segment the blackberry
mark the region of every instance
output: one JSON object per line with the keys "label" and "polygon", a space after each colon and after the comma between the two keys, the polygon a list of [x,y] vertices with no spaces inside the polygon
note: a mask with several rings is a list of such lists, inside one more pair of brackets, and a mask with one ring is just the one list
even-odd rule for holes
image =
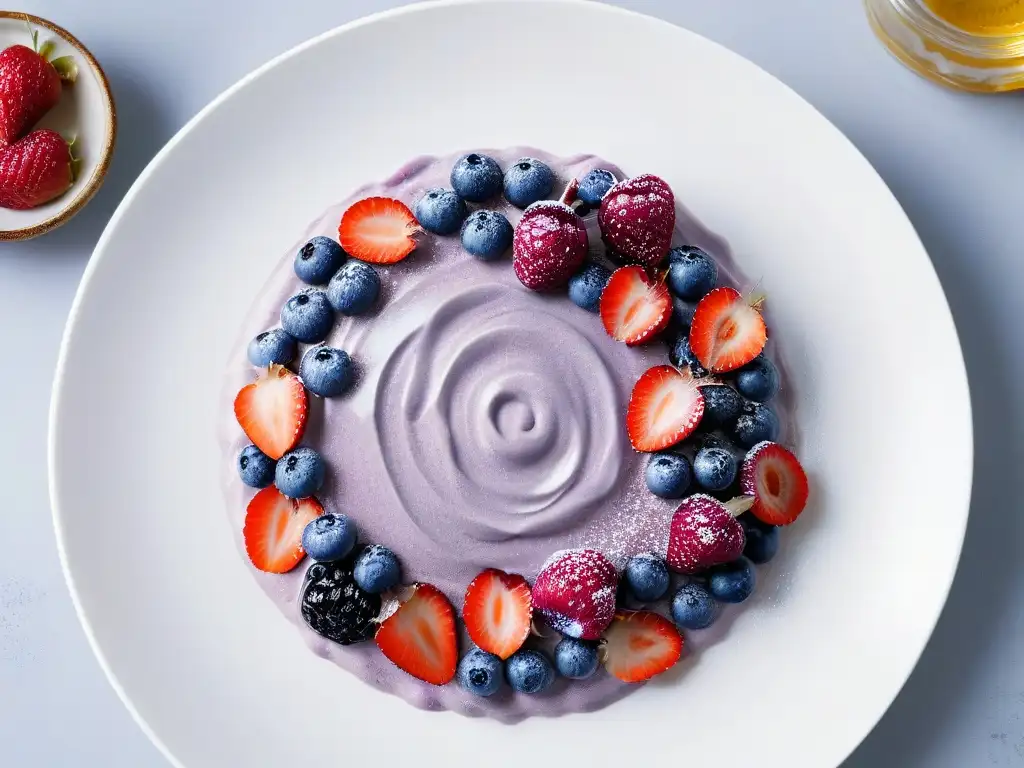
{"label": "blackberry", "polygon": [[362,591],[356,584],[353,575],[353,562],[350,558],[343,561],[315,563],[308,569],[301,596],[301,613],[305,622],[319,635],[343,645],[349,645],[368,639],[374,632],[374,622],[381,610],[381,596]]}

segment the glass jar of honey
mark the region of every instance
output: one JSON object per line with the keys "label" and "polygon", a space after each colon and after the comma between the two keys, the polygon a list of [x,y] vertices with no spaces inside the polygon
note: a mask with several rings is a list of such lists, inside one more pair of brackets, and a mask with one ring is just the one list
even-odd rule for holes
{"label": "glass jar of honey", "polygon": [[870,21],[877,34],[895,56],[916,71],[932,80],[958,88],[981,92],[998,92],[1024,88],[1024,0],[865,0]]}

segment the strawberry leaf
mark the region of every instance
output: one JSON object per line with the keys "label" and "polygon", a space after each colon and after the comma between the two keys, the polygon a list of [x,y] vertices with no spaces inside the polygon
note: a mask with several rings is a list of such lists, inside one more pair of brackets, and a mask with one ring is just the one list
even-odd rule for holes
{"label": "strawberry leaf", "polygon": [[59,57],[50,62],[59,75],[62,81],[69,84],[74,83],[77,79],[79,71],[77,64],[72,56],[68,55]]}

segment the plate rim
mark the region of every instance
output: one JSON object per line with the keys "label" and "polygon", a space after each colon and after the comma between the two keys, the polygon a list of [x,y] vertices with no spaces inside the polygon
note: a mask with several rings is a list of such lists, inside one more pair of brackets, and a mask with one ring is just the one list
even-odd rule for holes
{"label": "plate rim", "polygon": [[[62,335],[55,368],[48,413],[47,448],[47,475],[51,514],[60,566],[76,615],[92,651],[104,675],[134,721],[166,760],[175,768],[190,768],[179,760],[138,711],[111,667],[87,617],[69,564],[60,509],[56,462],[59,433],[59,417],[64,395],[67,358],[75,337],[78,315],[110,239],[140,191],[179,143],[206,117],[237,93],[285,61],[334,37],[396,17],[432,11],[437,8],[497,4],[509,0],[421,0],[409,4],[376,12],[328,29],[278,54],[242,77],[218,94],[182,126],[151,159],[129,188],[111,216],[93,250],[75,293]],[[693,35],[724,53],[739,59],[786,91],[825,122],[838,138],[853,151],[866,171],[877,180],[908,226],[940,291],[959,354],[959,372],[966,398],[967,443],[964,447],[967,466],[965,507],[961,515],[956,550],[940,589],[941,599],[927,622],[927,632],[913,654],[913,661],[898,680],[884,707],[869,718],[870,724],[861,736],[845,750],[837,768],[855,751],[885,716],[915,670],[945,608],[961,559],[973,494],[975,447],[972,398],[963,349],[953,313],[933,263],[911,219],[888,185],[868,159],[843,131],[797,91],[753,61],[722,44],[690,29],[658,17],[596,0],[516,0],[541,5],[565,5],[591,9],[598,5],[602,12],[632,17]]]}

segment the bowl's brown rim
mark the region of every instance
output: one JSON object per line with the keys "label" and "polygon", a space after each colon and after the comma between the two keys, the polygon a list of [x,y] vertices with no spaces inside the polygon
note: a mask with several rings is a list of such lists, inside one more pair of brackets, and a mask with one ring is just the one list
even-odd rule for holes
{"label": "bowl's brown rim", "polygon": [[107,120],[107,132],[99,160],[88,182],[67,205],[50,218],[25,228],[10,230],[0,230],[0,241],[24,240],[44,234],[64,224],[89,202],[103,183],[112,157],[117,131],[117,122],[115,104],[108,80],[101,66],[89,50],[75,37],[65,29],[47,20],[27,13],[0,10],[0,18],[6,18],[22,20],[29,24],[44,28],[57,35],[73,46],[95,72],[106,102]]}

